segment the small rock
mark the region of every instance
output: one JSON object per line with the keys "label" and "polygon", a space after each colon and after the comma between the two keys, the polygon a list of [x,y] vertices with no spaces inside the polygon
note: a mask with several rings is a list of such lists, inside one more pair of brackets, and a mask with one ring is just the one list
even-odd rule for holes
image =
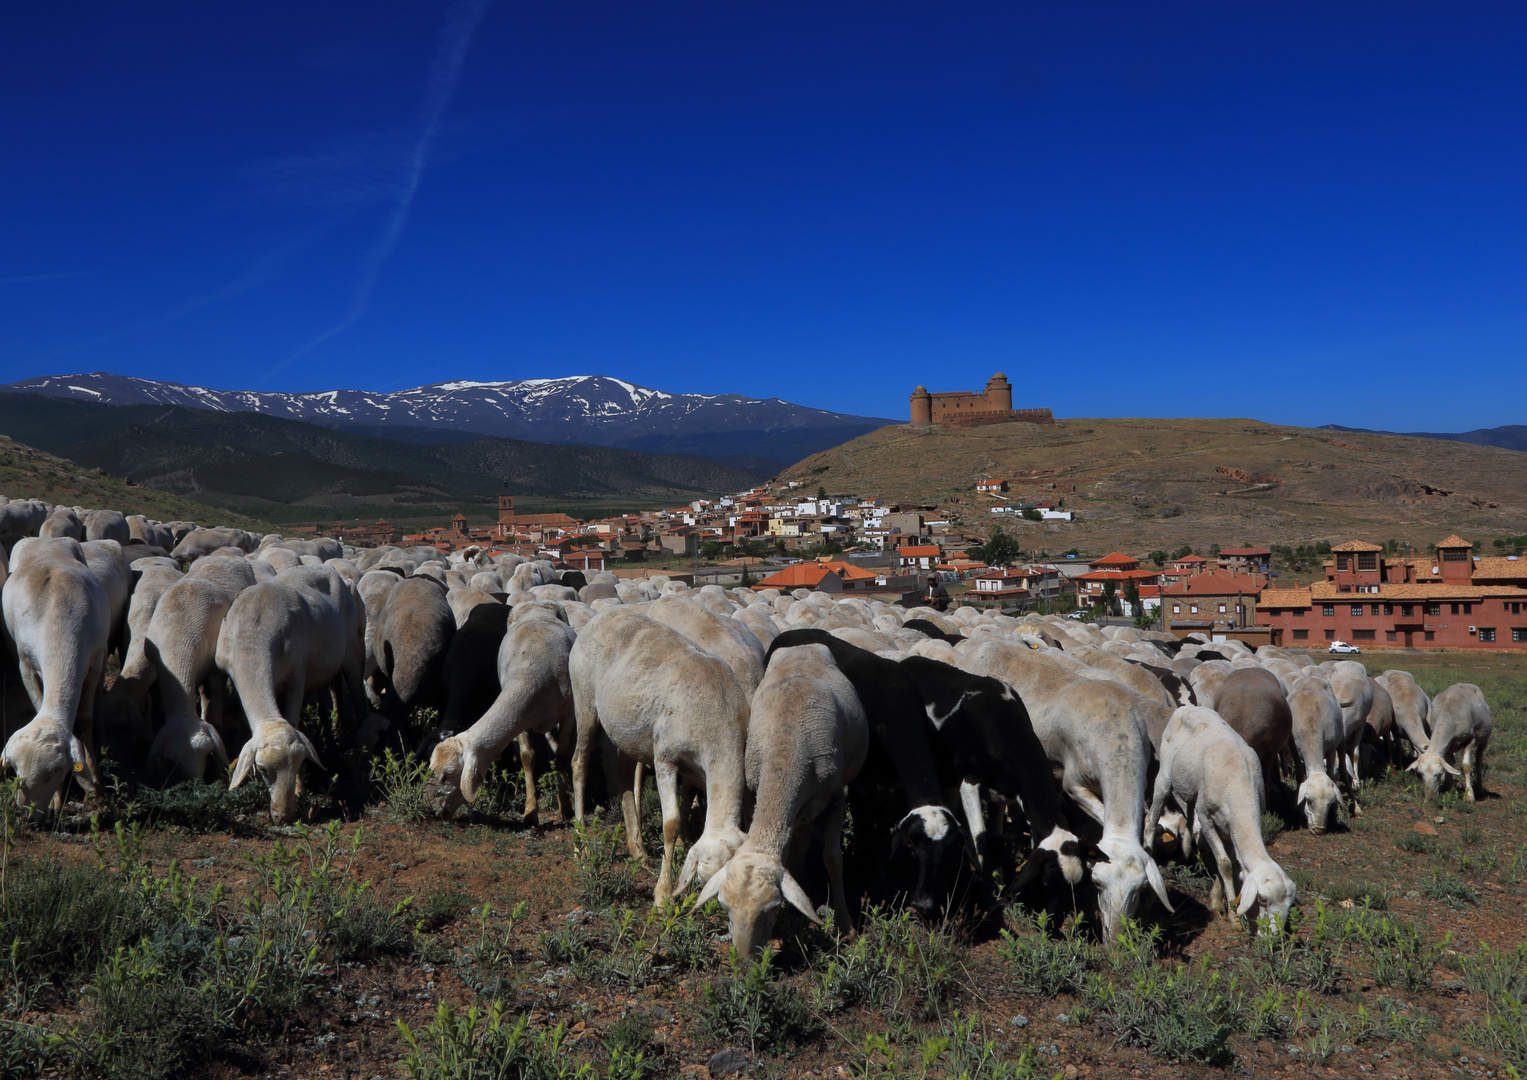
{"label": "small rock", "polygon": [[715,1078],[728,1076],[742,1071],[748,1067],[749,1061],[747,1054],[739,1048],[728,1048],[717,1053],[706,1063],[710,1077]]}
{"label": "small rock", "polygon": [[1069,1023],[1070,1019],[1069,1015],[1065,1013],[1059,1013],[1056,1017],[1057,1022],[1064,1024]]}
{"label": "small rock", "polygon": [[1441,815],[1433,817],[1433,821],[1438,824],[1445,823],[1445,817]]}
{"label": "small rock", "polygon": [[1412,830],[1418,834],[1434,836],[1438,835],[1436,828],[1430,823],[1418,821],[1412,825]]}
{"label": "small rock", "polygon": [[1354,901],[1350,899],[1344,899],[1339,902],[1339,907],[1351,909],[1356,906]]}
{"label": "small rock", "polygon": [[1079,1075],[1077,1067],[1073,1064],[1069,1064],[1065,1066],[1064,1072],[1065,1080],[1076,1080]]}

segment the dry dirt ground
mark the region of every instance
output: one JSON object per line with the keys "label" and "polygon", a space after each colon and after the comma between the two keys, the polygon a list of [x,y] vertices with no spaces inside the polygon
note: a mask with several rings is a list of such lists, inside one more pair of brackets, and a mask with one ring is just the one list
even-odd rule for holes
{"label": "dry dirt ground", "polygon": [[1262,945],[1242,922],[1207,912],[1208,878],[1201,868],[1174,864],[1167,873],[1177,915],[1153,908],[1122,944],[1037,929],[1029,913],[994,900],[986,914],[930,931],[884,915],[843,941],[783,915],[771,965],[753,969],[730,960],[720,910],[649,913],[652,872],[626,861],[613,828],[580,833],[552,813],[537,827],[521,823],[513,778],[497,778],[468,818],[422,821],[418,772],[396,764],[379,777],[376,802],[361,822],[335,821],[315,791],[309,825],[280,831],[259,824],[259,792],[117,790],[83,804],[53,829],[14,829],[4,875],[4,993],[0,1075],[280,1077],[696,1076],[977,1077],[1496,1076],[1527,1067],[1523,906],[1527,881],[1527,657],[1397,654],[1368,658],[1372,670],[1404,665],[1432,692],[1456,680],[1480,683],[1495,716],[1485,797],[1475,806],[1450,793],[1426,805],[1409,775],[1393,772],[1363,789],[1362,812],[1323,838],[1267,820],[1271,851],[1301,890],[1291,934]]}
{"label": "dry dirt ground", "polygon": [[[1244,419],[1064,419],[1051,426],[1017,423],[960,429],[889,426],[799,462],[780,475],[811,491],[822,485],[835,494],[881,497],[889,502],[931,503],[960,516],[963,526],[1003,524],[1027,550],[1140,551],[1191,544],[1196,550],[1278,540],[1293,544],[1364,537],[1375,542],[1392,538],[1421,548],[1455,531],[1477,541],[1518,533],[1527,519],[1527,453],[1439,440],[1301,428]],[[991,516],[992,498],[974,493],[978,480],[1009,478],[1012,500],[1060,499],[1079,516],[1074,523],[1030,523]]]}

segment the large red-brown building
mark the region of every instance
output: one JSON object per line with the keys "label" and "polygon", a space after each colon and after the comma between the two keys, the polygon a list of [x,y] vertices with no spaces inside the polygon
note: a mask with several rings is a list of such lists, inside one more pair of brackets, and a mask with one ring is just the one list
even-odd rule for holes
{"label": "large red-brown building", "polygon": [[1356,540],[1334,547],[1325,580],[1302,588],[1265,590],[1257,607],[1262,620],[1274,627],[1275,644],[1317,647],[1333,639],[1350,642],[1364,648],[1527,648],[1527,562],[1513,558],[1473,557],[1471,543],[1455,535],[1438,542],[1436,559],[1384,559],[1381,546]]}

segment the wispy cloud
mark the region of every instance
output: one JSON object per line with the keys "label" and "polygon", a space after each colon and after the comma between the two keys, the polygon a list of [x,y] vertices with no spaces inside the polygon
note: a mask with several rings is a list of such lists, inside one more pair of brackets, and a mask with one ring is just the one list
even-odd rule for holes
{"label": "wispy cloud", "polygon": [[77,278],[85,276],[84,272],[66,272],[62,273],[51,273],[24,275],[7,277],[0,277],[0,285],[24,284]]}
{"label": "wispy cloud", "polygon": [[[404,231],[428,161],[430,149],[438,133],[447,106],[457,86],[471,39],[493,0],[459,0],[448,10],[436,52],[427,76],[421,111],[423,124],[404,159],[395,201],[377,238],[362,256],[360,276],[350,305],[335,324],[306,343],[264,374],[265,381],[307,353],[355,324],[364,316],[382,268]],[[385,171],[371,175],[386,177]]]}

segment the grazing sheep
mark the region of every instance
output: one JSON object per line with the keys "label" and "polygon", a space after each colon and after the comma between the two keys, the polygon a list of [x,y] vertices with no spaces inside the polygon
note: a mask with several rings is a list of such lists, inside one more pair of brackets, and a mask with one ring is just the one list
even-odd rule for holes
{"label": "grazing sheep", "polygon": [[831,653],[821,645],[801,645],[777,653],[752,698],[746,746],[746,778],[756,797],[751,826],[736,854],[706,883],[697,903],[716,897],[728,911],[733,945],[741,956],[753,957],[770,937],[777,912],[786,901],[820,925],[815,909],[788,867],[797,867],[807,828],[820,820],[823,834],[823,859],[829,879],[831,901],[840,927],[853,926],[843,881],[841,839],[845,805],[845,786],[855,778],[867,755],[869,735],[864,710],[852,686],[834,664]]}
{"label": "grazing sheep", "polygon": [[442,706],[443,691],[440,674],[457,623],[444,589],[428,577],[418,576],[402,580],[389,593],[380,611],[368,613],[375,630],[369,635],[375,663],[374,678],[380,710],[396,729],[400,729],[409,711],[419,706]]}
{"label": "grazing sheep", "polygon": [[[497,683],[501,689],[483,714],[466,730],[442,739],[433,750],[430,761],[433,806],[437,814],[448,816],[463,803],[474,801],[489,768],[510,744],[528,731],[557,736],[559,777],[563,782],[563,813],[567,812],[568,761],[576,736],[576,719],[568,660],[576,637],[568,625],[544,613],[500,623],[491,608],[468,622],[473,634],[463,631],[459,637],[480,637],[480,649],[498,628],[501,639],[497,652]],[[533,822],[537,813],[533,775],[527,762],[526,819]],[[449,672],[458,676],[471,659],[464,651],[458,652],[453,641],[452,657],[447,661]]]}
{"label": "grazing sheep", "polygon": [[1327,832],[1340,798],[1340,793],[1330,773],[1337,769],[1337,759],[1343,744],[1344,730],[1341,709],[1326,680],[1313,674],[1297,680],[1287,696],[1292,728],[1291,739],[1304,766],[1305,776],[1296,793],[1296,804],[1304,811],[1309,831],[1316,836]]}
{"label": "grazing sheep", "polygon": [[960,657],[964,670],[997,678],[1013,688],[1028,708],[1033,727],[1061,781],[1062,791],[1104,828],[1097,846],[1108,858],[1092,868],[1105,933],[1112,937],[1121,931],[1123,918],[1137,915],[1145,889],[1153,890],[1168,911],[1173,910],[1158,866],[1141,844],[1150,745],[1145,720],[1134,691],[1111,677],[1100,679],[1080,677],[1041,653],[1023,646],[985,641]]}
{"label": "grazing sheep", "polygon": [[[1483,759],[1493,728],[1489,707],[1480,688],[1474,684],[1461,683],[1447,687],[1432,700],[1430,709],[1431,733],[1426,749],[1407,769],[1418,773],[1424,781],[1429,797],[1438,794],[1442,786],[1444,774],[1462,778],[1467,802],[1476,802],[1476,788],[1482,791]],[[1460,751],[1461,769],[1453,766],[1447,759]]]}
{"label": "grazing sheep", "polygon": [[1428,723],[1431,700],[1424,690],[1419,687],[1411,672],[1391,668],[1375,678],[1391,696],[1395,725],[1411,744],[1414,753],[1418,755],[1424,752],[1430,737]]}
{"label": "grazing sheep", "polygon": [[1357,766],[1357,754],[1372,701],[1373,690],[1366,668],[1360,663],[1353,661],[1326,661],[1319,666],[1327,672],[1331,688],[1341,710],[1343,720],[1342,765],[1354,792],[1361,787]]}
{"label": "grazing sheep", "polygon": [[328,687],[342,713],[360,698],[362,642],[355,599],[340,574],[329,568],[298,567],[281,573],[275,581],[255,585],[239,593],[224,618],[217,642],[216,663],[232,679],[253,732],[237,760],[229,787],[238,787],[254,769],[270,789],[270,814],[276,824],[288,824],[295,818],[302,763],[308,759],[322,767],[312,743],[297,727],[304,694]]}
{"label": "grazing sheep", "polygon": [[22,681],[36,711],[35,717],[9,737],[0,756],[0,764],[18,774],[17,806],[34,812],[52,804],[55,809],[61,805],[63,786],[71,774],[87,790],[94,790],[95,776],[92,751],[94,708],[104,675],[111,613],[104,588],[87,563],[81,543],[68,537],[22,539],[12,548],[8,576],[0,598],[6,628],[16,648]]}
{"label": "grazing sheep", "polygon": [[1259,666],[1234,669],[1221,685],[1216,698],[1215,711],[1255,752],[1261,767],[1265,794],[1269,797],[1280,788],[1278,781],[1279,762],[1292,736],[1292,717],[1285,692],[1276,675]]}
{"label": "grazing sheep", "polygon": [[[596,736],[603,730],[625,760],[652,766],[663,812],[664,853],[655,892],[655,902],[662,906],[675,890],[682,891],[694,880],[708,881],[731,857],[744,840],[741,824],[745,789],[744,758],[749,702],[729,667],[670,628],[624,606],[603,612],[589,622],[571,650],[569,665],[577,718],[577,743],[573,766],[575,817],[583,819],[586,772]],[[690,848],[676,885],[671,884],[673,851],[679,828],[679,777],[706,792],[706,816],[702,834]],[[634,769],[621,768],[619,780],[628,847],[636,857],[644,857],[634,791]]]}
{"label": "grazing sheep", "polygon": [[1170,795],[1191,822],[1195,837],[1210,848],[1218,873],[1208,906],[1229,913],[1236,892],[1233,869],[1227,846],[1233,851],[1243,877],[1236,914],[1253,916],[1260,934],[1280,932],[1298,891],[1290,878],[1269,856],[1262,839],[1260,820],[1266,806],[1261,763],[1253,750],[1216,711],[1200,707],[1183,707],[1175,711],[1163,737],[1160,766],[1144,835],[1148,844]]}

